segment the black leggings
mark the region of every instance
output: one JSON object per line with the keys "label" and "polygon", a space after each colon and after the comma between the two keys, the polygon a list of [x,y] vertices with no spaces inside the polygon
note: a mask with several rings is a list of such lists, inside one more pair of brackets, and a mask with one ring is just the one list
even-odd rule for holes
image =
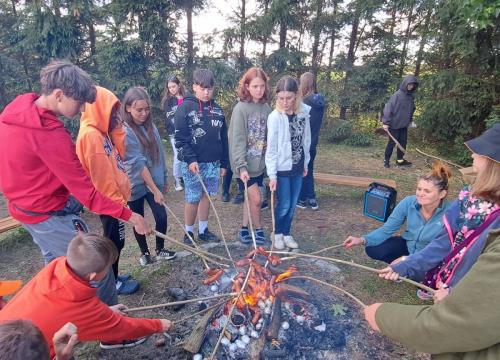
{"label": "black leggings", "polygon": [[[226,175],[223,177],[222,188],[223,193],[229,193],[233,176],[233,172],[229,166],[226,171]],[[237,182],[238,184],[239,189],[239,193],[243,193],[244,191],[244,186],[242,182]]]}
{"label": "black leggings", "polygon": [[365,247],[366,254],[371,258],[376,260],[380,260],[390,264],[394,260],[402,256],[410,255],[409,254],[407,246],[407,241],[403,238],[398,236],[394,236],[389,238],[382,243],[376,246],[369,246]]}
{"label": "black leggings", "polygon": [[119,263],[120,253],[124,246],[125,240],[125,228],[124,223],[110,216],[106,215],[100,215],[100,219],[103,226],[103,236],[109,238],[115,245],[118,251],[118,256],[112,267],[115,278],[117,280],[118,272],[118,267]]}
{"label": "black leggings", "polygon": [[[165,234],[167,230],[167,214],[164,206],[159,204],[154,201],[154,196],[151,192],[147,192],[144,196],[136,200],[128,202],[129,207],[132,211],[144,216],[144,200],[147,201],[152,211],[155,221],[156,225],[155,229],[159,232]],[[140,248],[142,254],[149,253],[148,245],[147,244],[145,235],[138,234],[134,228],[134,234]],[[157,236],[156,239],[156,250],[159,251],[164,248],[164,239]]]}
{"label": "black leggings", "polygon": [[[404,149],[406,149],[408,128],[403,128],[399,129],[389,129],[389,131],[393,137],[397,140]],[[391,157],[395,143],[390,137],[385,150],[385,161],[389,161]],[[397,150],[397,160],[403,160],[404,154],[398,147]]]}

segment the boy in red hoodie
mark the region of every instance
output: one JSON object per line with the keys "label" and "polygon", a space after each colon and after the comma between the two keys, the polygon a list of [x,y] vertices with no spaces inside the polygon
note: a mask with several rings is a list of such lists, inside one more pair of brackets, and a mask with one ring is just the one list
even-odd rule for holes
{"label": "boy in red hoodie", "polygon": [[[55,355],[52,339],[55,333],[68,322],[73,323],[78,330],[78,340],[83,341],[105,341],[109,343],[101,343],[101,347],[106,349],[124,347],[123,339],[139,338],[156,333],[167,331],[171,328],[172,324],[168,319],[155,319],[133,318],[124,316],[127,307],[121,304],[109,307],[98,299],[96,295],[96,289],[91,285],[91,281],[98,281],[107,275],[118,254],[116,247],[110,240],[98,235],[81,233],[70,242],[66,257],[60,257],[53,261],[43,269],[25,286],[8,303],[0,313],[0,322],[9,320],[24,319],[31,320],[41,331],[50,347],[51,358]],[[136,341],[132,344],[137,344],[142,341]],[[126,346],[132,346],[130,342]]]}
{"label": "boy in red hoodie", "polygon": [[[83,169],[75,153],[75,148],[70,136],[58,116],[73,118],[83,109],[86,102],[95,102],[96,89],[89,75],[76,66],[68,62],[58,60],[47,65],[41,72],[41,95],[30,93],[19,96],[7,105],[0,117],[0,189],[8,201],[8,208],[11,215],[22,223],[32,236],[34,241],[40,248],[47,264],[57,257],[65,255],[70,241],[80,230],[86,230],[86,225],[78,215],[81,209],[80,202],[93,212],[104,214],[133,223],[137,232],[142,234],[151,232],[151,227],[140,215],[133,213],[123,205],[114,201],[97,191]],[[110,287],[116,287],[111,275],[99,286],[99,296],[108,304],[116,304],[116,292],[110,292]],[[70,192],[77,200],[70,197]]]}

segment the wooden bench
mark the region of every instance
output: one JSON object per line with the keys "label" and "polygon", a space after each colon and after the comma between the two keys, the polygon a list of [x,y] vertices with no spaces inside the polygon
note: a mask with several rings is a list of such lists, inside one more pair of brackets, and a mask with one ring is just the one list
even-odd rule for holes
{"label": "wooden bench", "polygon": [[4,233],[5,232],[16,228],[21,226],[21,223],[12,217],[8,217],[0,219],[0,233]]}
{"label": "wooden bench", "polygon": [[338,175],[316,172],[314,172],[315,183],[320,184],[335,184],[367,188],[372,182],[376,182],[390,186],[396,189],[396,181],[391,179],[383,179],[364,177],[346,176]]}

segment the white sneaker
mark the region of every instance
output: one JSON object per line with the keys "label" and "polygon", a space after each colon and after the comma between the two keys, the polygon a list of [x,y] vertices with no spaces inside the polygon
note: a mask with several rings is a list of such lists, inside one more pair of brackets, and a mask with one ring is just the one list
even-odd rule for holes
{"label": "white sneaker", "polygon": [[283,241],[283,234],[274,234],[274,249],[280,250],[284,250],[285,249],[285,245]]}
{"label": "white sneaker", "polygon": [[287,235],[283,237],[284,244],[289,248],[296,249],[300,248],[299,247],[298,243],[294,240],[292,236],[288,235]]}
{"label": "white sneaker", "polygon": [[175,190],[177,191],[181,191],[185,188],[183,186],[180,178],[175,178]]}

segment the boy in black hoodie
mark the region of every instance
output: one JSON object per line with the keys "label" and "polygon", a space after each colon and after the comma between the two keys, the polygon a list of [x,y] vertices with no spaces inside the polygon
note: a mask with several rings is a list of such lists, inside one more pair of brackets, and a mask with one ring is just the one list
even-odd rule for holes
{"label": "boy in black hoodie", "polygon": [[[221,108],[212,100],[214,84],[214,77],[212,71],[205,69],[199,69],[193,73],[193,87],[194,95],[188,94],[175,114],[175,144],[178,151],[178,158],[181,162],[181,169],[185,187],[185,227],[190,236],[193,237],[194,223],[198,214],[199,226],[199,232],[198,239],[202,241],[219,241],[218,237],[208,230],[209,200],[204,192],[197,174],[202,178],[210,196],[215,196],[218,191],[219,177],[225,175],[228,164],[228,142],[226,121]],[[184,243],[192,244],[190,239],[184,235]]]}
{"label": "boy in black hoodie", "polygon": [[[413,75],[408,75],[403,80],[398,90],[394,93],[386,104],[384,108],[382,121],[384,129],[388,130],[393,137],[399,142],[404,149],[406,149],[408,128],[412,121],[415,109],[414,100],[414,94],[417,90],[419,84],[417,78]],[[389,168],[391,163],[389,163],[395,144],[390,137],[385,151],[384,167]],[[398,148],[396,166],[411,166],[411,163],[403,158],[404,153]]]}

